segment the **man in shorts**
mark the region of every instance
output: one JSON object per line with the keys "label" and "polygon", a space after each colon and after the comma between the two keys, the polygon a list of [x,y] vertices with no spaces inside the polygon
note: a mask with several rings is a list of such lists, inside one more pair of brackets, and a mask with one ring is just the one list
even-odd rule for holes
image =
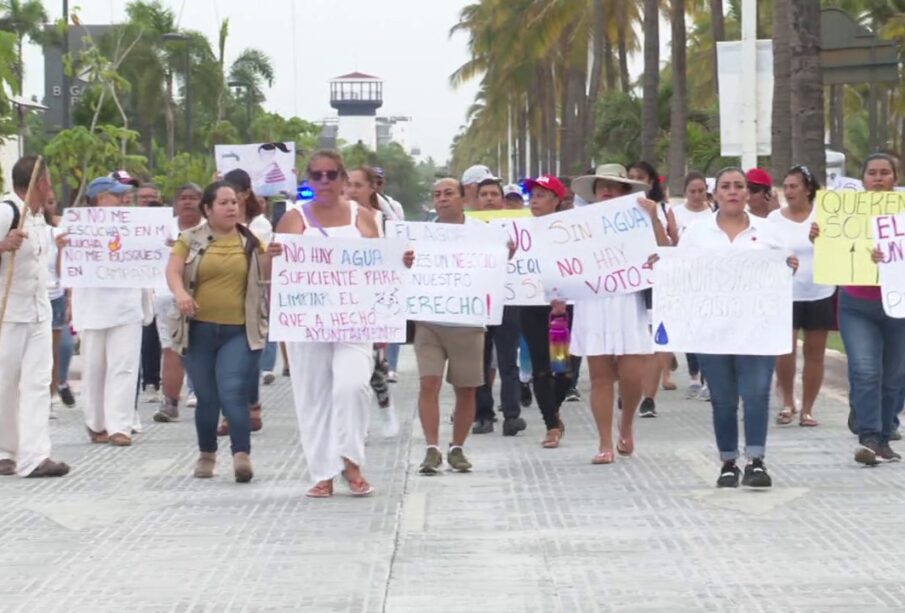
{"label": "man in shorts", "polygon": [[[448,448],[447,462],[452,469],[459,472],[468,472],[473,467],[464,454],[463,446],[474,421],[476,406],[476,389],[484,384],[484,326],[467,326],[417,322],[415,328],[414,346],[420,379],[419,402],[419,415],[427,445],[425,457],[419,472],[424,475],[439,475],[443,460],[439,445],[439,433],[440,413],[439,398],[444,372],[448,383],[454,387],[455,403],[452,440]],[[467,224],[484,224],[464,216],[464,189],[462,183],[453,178],[445,178],[437,181],[434,187],[434,202],[438,223]]]}

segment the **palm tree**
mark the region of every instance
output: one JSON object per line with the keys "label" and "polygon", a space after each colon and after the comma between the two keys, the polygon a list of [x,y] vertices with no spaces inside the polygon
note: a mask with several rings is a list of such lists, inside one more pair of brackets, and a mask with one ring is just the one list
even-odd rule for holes
{"label": "palm tree", "polygon": [[792,34],[789,0],[773,0],[773,73],[774,77],[772,111],[771,159],[774,177],[781,177],[792,164],[792,124],[790,39]]}
{"label": "palm tree", "polygon": [[653,163],[656,159],[656,143],[659,130],[657,107],[657,102],[659,87],[659,0],[644,0],[644,18],[643,23],[644,45],[643,102],[642,111],[642,158]]}
{"label": "palm tree", "polygon": [[0,18],[0,30],[11,32],[16,36],[14,68],[17,79],[17,89],[13,91],[21,97],[24,80],[24,61],[22,52],[24,40],[28,38],[34,42],[40,42],[43,31],[43,27],[48,18],[42,2],[38,0],[0,0],[0,10],[2,14]]}
{"label": "palm tree", "polygon": [[818,178],[825,176],[826,162],[824,142],[824,98],[819,54],[820,50],[820,0],[788,0],[792,27],[790,47],[791,63],[791,95],[792,139],[793,162],[808,165]]}
{"label": "palm tree", "polygon": [[668,175],[669,186],[673,194],[681,193],[686,170],[688,105],[686,63],[685,0],[671,0],[671,29],[672,33],[671,52],[673,87],[670,121],[670,136],[668,156]]}

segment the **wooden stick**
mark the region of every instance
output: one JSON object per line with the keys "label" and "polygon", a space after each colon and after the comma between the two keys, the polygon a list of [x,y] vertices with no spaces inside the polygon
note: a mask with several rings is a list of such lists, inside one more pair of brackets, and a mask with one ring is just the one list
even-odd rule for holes
{"label": "wooden stick", "polygon": [[[26,193],[24,201],[24,207],[19,219],[18,225],[16,229],[21,231],[24,228],[26,215],[29,213],[29,204],[33,190],[43,168],[43,157],[39,155],[35,162]],[[3,323],[5,316],[12,284],[14,272],[15,260],[18,250],[10,252],[10,259],[5,282],[5,289],[0,306],[0,332],[2,332]]]}

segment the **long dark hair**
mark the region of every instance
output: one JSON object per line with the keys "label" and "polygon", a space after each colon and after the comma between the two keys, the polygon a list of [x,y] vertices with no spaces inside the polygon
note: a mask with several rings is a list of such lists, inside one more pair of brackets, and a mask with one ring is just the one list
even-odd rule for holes
{"label": "long dark hair", "polygon": [[239,169],[233,169],[225,174],[222,180],[238,192],[243,192],[247,194],[244,201],[245,215],[245,222],[249,223],[256,217],[262,214],[263,211],[252,188],[252,184],[250,176],[245,170]]}
{"label": "long dark hair", "polygon": [[648,162],[641,160],[630,165],[627,170],[635,169],[643,171],[650,178],[651,186],[647,193],[647,197],[655,202],[659,203],[665,201],[665,193],[661,184],[658,173],[654,166]]}

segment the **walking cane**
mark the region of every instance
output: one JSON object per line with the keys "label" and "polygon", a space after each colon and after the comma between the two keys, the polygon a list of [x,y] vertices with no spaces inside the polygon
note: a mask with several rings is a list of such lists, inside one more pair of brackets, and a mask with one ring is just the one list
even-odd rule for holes
{"label": "walking cane", "polygon": [[[24,226],[26,217],[29,211],[29,202],[36,182],[41,173],[43,166],[43,160],[42,156],[37,156],[30,179],[24,200],[25,204],[24,208],[18,222],[17,230],[22,230]],[[5,281],[5,289],[0,306],[0,333],[1,333],[7,307],[13,279],[15,260],[18,250],[11,251],[9,265]]]}

